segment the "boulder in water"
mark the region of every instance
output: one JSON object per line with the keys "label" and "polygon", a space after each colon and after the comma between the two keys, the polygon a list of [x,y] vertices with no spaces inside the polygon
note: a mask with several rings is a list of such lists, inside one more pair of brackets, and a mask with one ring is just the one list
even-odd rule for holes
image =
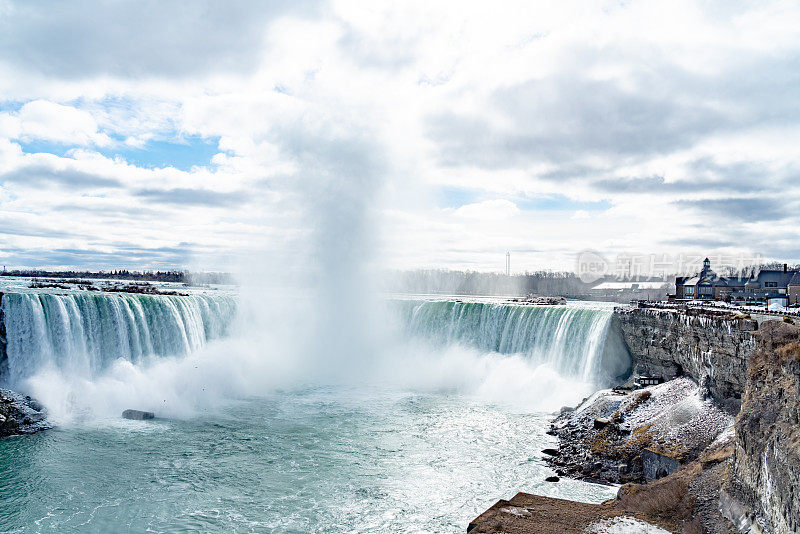
{"label": "boulder in water", "polygon": [[154,419],[155,417],[153,412],[142,411],[138,410],[128,409],[122,412],[122,418],[133,420],[145,420]]}

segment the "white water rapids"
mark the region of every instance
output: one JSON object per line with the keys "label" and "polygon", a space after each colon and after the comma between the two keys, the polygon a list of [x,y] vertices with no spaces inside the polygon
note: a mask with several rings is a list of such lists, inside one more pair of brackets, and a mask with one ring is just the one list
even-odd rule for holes
{"label": "white water rapids", "polygon": [[425,301],[405,300],[398,303],[405,327],[409,334],[428,339],[440,345],[465,344],[481,350],[503,354],[523,354],[533,365],[545,364],[563,376],[589,382],[599,373],[606,335],[612,313],[607,307],[545,306],[516,305],[499,302],[486,302],[443,300]]}
{"label": "white water rapids", "polygon": [[536,411],[557,409],[588,394],[598,385],[625,372],[628,360],[606,342],[612,313],[610,306],[577,302],[564,306],[527,306],[490,299],[481,300],[392,298],[387,301],[386,318],[391,325],[382,337],[382,346],[366,356],[319,344],[307,348],[302,342],[303,319],[314,302],[303,302],[299,313],[290,300],[268,302],[278,312],[271,328],[246,328],[238,298],[220,291],[177,296],[74,292],[58,293],[20,291],[4,293],[1,302],[7,343],[5,360],[0,353],[0,378],[3,384],[32,394],[51,404],[53,416],[62,423],[72,419],[75,411],[111,417],[131,405],[180,418],[210,407],[224,399],[263,394],[278,388],[331,383],[348,384],[389,384],[414,390],[459,392]]}
{"label": "white water rapids", "polygon": [[[611,307],[577,302],[555,307],[522,306],[489,299],[390,299],[374,314],[386,327],[360,353],[345,341],[359,329],[346,330],[337,343],[326,343],[336,330],[313,328],[315,300],[256,295],[234,297],[213,292],[185,297],[72,292],[42,292],[23,289],[2,295],[2,308],[7,339],[6,377],[43,403],[59,430],[7,441],[0,453],[0,492],[7,496],[8,512],[0,512],[0,530],[36,532],[44,528],[60,532],[113,531],[122,523],[137,531],[392,532],[463,532],[466,524],[498,498],[517,490],[593,502],[609,499],[613,490],[577,481],[545,482],[552,472],[540,459],[540,450],[554,444],[546,432],[550,412],[590,394],[598,377],[616,372],[607,345]],[[127,407],[154,411],[155,421],[126,421],[119,416]],[[250,300],[265,314],[248,320]]]}
{"label": "white water rapids", "polygon": [[235,315],[236,303],[235,298],[220,295],[160,296],[133,294],[102,294],[85,292],[64,294],[32,293],[6,293],[1,298],[7,341],[6,381],[13,385],[47,367],[90,378],[104,370],[114,361],[120,359],[136,364],[142,363],[154,356],[179,356],[186,355],[202,347],[207,341],[225,336]]}

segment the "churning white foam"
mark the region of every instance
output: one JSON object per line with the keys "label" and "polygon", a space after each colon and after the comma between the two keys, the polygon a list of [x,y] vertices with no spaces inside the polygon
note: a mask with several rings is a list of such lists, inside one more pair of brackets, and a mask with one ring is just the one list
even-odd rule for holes
{"label": "churning white foam", "polygon": [[547,363],[536,362],[523,353],[505,354],[484,351],[460,344],[436,348],[424,343],[409,343],[401,349],[396,357],[389,360],[382,370],[387,381],[401,387],[420,392],[440,392],[473,396],[490,403],[505,405],[514,411],[537,412],[547,412],[554,411],[566,405],[573,405],[592,392],[595,386],[591,382],[563,376]]}
{"label": "churning white foam", "polygon": [[[54,421],[61,425],[117,417],[125,409],[132,408],[153,411],[160,417],[188,417],[218,408],[225,400],[271,393],[280,388],[287,389],[330,384],[379,384],[384,387],[419,392],[436,392],[474,396],[490,403],[504,404],[523,411],[553,411],[564,405],[574,404],[592,391],[592,381],[582,379],[583,362],[560,368],[557,360],[537,358],[531,351],[504,354],[456,339],[442,344],[438,339],[410,335],[405,327],[385,332],[381,343],[367,362],[362,355],[352,357],[345,346],[324,347],[323,339],[305,343],[302,319],[314,302],[309,299],[292,299],[292,304],[275,297],[270,308],[281,312],[255,317],[251,314],[241,314],[234,336],[209,342],[188,355],[148,359],[137,363],[124,358],[117,358],[99,373],[88,374],[46,363],[25,381],[25,388],[47,405]],[[548,341],[539,339],[532,347],[540,349],[548,345]],[[597,331],[585,325],[572,333]],[[574,320],[580,320],[581,314],[564,314]],[[592,340],[587,340],[581,347],[593,348]],[[575,358],[581,351],[575,348],[571,353]],[[562,324],[561,332],[571,331]],[[571,375],[564,369],[575,369]]]}

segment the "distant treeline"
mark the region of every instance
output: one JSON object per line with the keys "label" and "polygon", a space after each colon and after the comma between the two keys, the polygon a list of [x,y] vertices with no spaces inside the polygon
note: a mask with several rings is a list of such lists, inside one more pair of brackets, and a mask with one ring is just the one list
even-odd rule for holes
{"label": "distant treeline", "polygon": [[411,271],[391,271],[386,278],[386,289],[391,292],[427,294],[476,295],[509,295],[522,296],[531,294],[549,296],[580,297],[586,295],[590,286],[584,283],[572,272],[535,271],[507,276],[505,274],[468,271],[436,270],[415,270]]}
{"label": "distant treeline", "polygon": [[38,278],[69,279],[111,279],[141,281],[151,281],[194,284],[229,284],[234,282],[231,275],[227,273],[194,273],[186,271],[171,270],[163,271],[132,271],[123,269],[106,271],[87,271],[65,270],[54,271],[40,270],[4,270],[0,274],[7,276]]}
{"label": "distant treeline", "polygon": [[718,275],[728,277],[737,277],[746,278],[752,275],[755,276],[761,271],[772,270],[781,271],[785,267],[789,270],[800,270],[800,264],[791,264],[778,261],[772,261],[764,263],[749,265],[741,269],[737,269],[733,267],[724,267],[717,272]]}

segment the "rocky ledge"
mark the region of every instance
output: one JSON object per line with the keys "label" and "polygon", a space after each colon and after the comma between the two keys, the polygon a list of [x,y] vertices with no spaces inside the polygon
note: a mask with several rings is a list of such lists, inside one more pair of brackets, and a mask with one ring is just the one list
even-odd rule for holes
{"label": "rocky ledge", "polygon": [[627,484],[621,487],[617,498],[596,505],[519,493],[511,501],[501,500],[470,523],[467,530],[472,534],[498,533],[513,534],[575,534],[579,533],[612,534],[626,533],[647,534],[681,533],[686,534],[735,534],[731,524],[720,514],[718,503],[719,488],[725,479],[732,450],[732,444],[728,441],[716,444],[708,449],[696,460],[684,465],[669,476],[643,485]]}
{"label": "rocky ledge", "polygon": [[697,459],[703,451],[724,434],[731,436],[734,418],[718,408],[702,389],[691,379],[683,377],[665,383],[638,390],[621,389],[601,390],[573,410],[567,409],[552,423],[550,433],[559,438],[559,450],[544,450],[548,462],[558,475],[602,483],[648,482],[670,474],[682,464]]}
{"label": "rocky ledge", "polygon": [[45,408],[34,399],[6,389],[0,389],[0,438],[13,435],[28,434],[51,428],[52,424],[47,420]]}

